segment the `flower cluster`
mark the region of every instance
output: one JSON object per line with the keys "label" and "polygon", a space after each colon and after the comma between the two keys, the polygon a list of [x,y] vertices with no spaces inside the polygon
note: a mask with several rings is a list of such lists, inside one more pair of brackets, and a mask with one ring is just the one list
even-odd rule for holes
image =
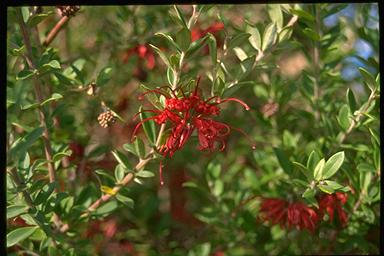
{"label": "flower cluster", "polygon": [[124,64],[128,62],[131,57],[135,55],[138,57],[138,61],[137,65],[133,71],[133,76],[138,78],[139,79],[144,81],[147,77],[147,73],[144,67],[144,63],[145,63],[145,67],[149,70],[151,70],[155,68],[155,57],[154,53],[152,49],[149,45],[145,44],[139,44],[134,47],[128,49],[124,51],[121,57],[121,60]]}
{"label": "flower cluster", "polygon": [[318,211],[301,202],[289,202],[285,200],[277,198],[263,198],[260,208],[260,218],[264,221],[270,221],[273,225],[278,224],[283,228],[288,228],[295,227],[300,230],[305,229],[314,232],[317,225],[324,217],[325,212],[327,212],[329,216],[329,220],[333,221],[335,208],[338,214],[339,219],[343,227],[345,227],[347,223],[347,213],[342,209],[342,205],[347,201],[347,194],[339,192],[334,193],[336,194],[327,195],[323,195],[318,198],[319,207]]}
{"label": "flower cluster", "polygon": [[[203,29],[199,26],[197,26],[191,30],[191,38],[192,42],[193,42],[205,36],[206,34],[211,33],[216,39],[218,48],[222,47],[223,43],[222,37],[221,39],[217,33],[224,29],[224,24],[221,22],[215,22],[207,28],[205,29]],[[209,50],[208,46],[205,46],[203,50],[204,55],[205,54],[208,54]]]}
{"label": "flower cluster", "polygon": [[348,218],[346,213],[343,209],[342,206],[346,203],[348,196],[346,193],[338,192],[334,193],[336,194],[324,194],[320,196],[318,200],[319,204],[319,216],[321,220],[325,214],[325,212],[327,212],[329,217],[329,221],[332,222],[334,218],[334,214],[335,210],[336,210],[339,220],[342,226],[345,227],[347,224]]}
{"label": "flower cluster", "polygon": [[[198,134],[199,145],[198,149],[202,151],[213,151],[217,149],[223,151],[226,146],[225,139],[230,133],[231,129],[237,130],[249,138],[241,129],[235,128],[223,123],[212,120],[212,117],[220,115],[220,109],[219,105],[225,102],[232,101],[240,103],[246,110],[250,109],[248,105],[242,101],[236,98],[232,98],[222,99],[218,96],[214,96],[206,100],[202,99],[198,92],[199,78],[197,84],[194,90],[190,95],[186,95],[181,88],[175,90],[167,86],[147,91],[139,97],[143,100],[143,96],[149,93],[153,93],[161,95],[165,97],[165,105],[163,110],[154,109],[142,110],[142,112],[150,112],[156,115],[144,119],[136,125],[132,135],[134,138],[142,124],[148,121],[153,120],[156,124],[160,125],[168,123],[171,125],[171,131],[164,144],[159,147],[159,152],[164,156],[172,157],[176,151],[182,148],[186,143],[194,131],[196,130]],[[160,162],[160,175],[162,170],[162,165]],[[177,94],[178,90],[181,97]]]}

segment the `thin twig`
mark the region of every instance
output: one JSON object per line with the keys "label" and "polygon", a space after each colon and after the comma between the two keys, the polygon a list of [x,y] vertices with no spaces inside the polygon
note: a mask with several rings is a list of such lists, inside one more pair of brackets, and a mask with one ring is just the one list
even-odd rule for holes
{"label": "thin twig", "polygon": [[[49,179],[50,183],[56,182],[56,173],[53,161],[52,162],[53,157],[52,148],[50,142],[50,136],[46,122],[46,116],[40,105],[38,111],[39,115],[40,123],[44,130],[42,136],[44,147],[45,154],[47,161]],[[24,23],[20,9],[17,9],[18,19],[19,24],[23,37],[24,42],[27,50],[26,56],[27,62],[31,69],[36,70],[36,66],[34,61],[33,56],[30,38],[27,29],[26,24]],[[35,96],[39,104],[43,102],[44,98],[43,99],[42,91],[40,85],[36,76],[34,76],[33,79]],[[61,223],[60,219],[58,217],[54,212],[53,220],[56,226],[56,227],[60,227]]]}
{"label": "thin twig", "polygon": [[43,44],[45,46],[47,46],[52,42],[59,32],[63,27],[69,20],[69,17],[67,16],[65,16],[61,18],[49,33]]}
{"label": "thin twig", "polygon": [[[313,53],[313,57],[314,77],[314,92],[313,99],[315,107],[315,120],[318,122],[320,118],[320,114],[318,101],[320,97],[320,65],[319,61],[320,55],[320,45],[318,41],[314,41]],[[318,35],[321,33],[320,29],[321,22],[320,17],[320,13],[316,5],[314,5],[315,19],[316,17],[315,30]]]}
{"label": "thin twig", "polygon": [[376,97],[376,92],[377,91],[373,90],[370,95],[366,104],[363,109],[359,110],[355,118],[353,118],[350,125],[345,133],[343,133],[339,139],[339,145],[343,143],[343,142],[346,138],[353,130],[360,121],[361,118],[368,109],[370,106],[372,102]]}
{"label": "thin twig", "polygon": [[236,217],[238,211],[244,206],[250,202],[255,199],[260,198],[260,196],[256,195],[254,195],[240,202],[239,205],[232,210],[231,215],[232,218]]}

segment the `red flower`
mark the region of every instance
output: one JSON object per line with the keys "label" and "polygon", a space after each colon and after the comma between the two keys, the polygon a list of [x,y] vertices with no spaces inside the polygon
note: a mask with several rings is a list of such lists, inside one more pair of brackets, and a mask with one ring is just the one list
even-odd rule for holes
{"label": "red flower", "polygon": [[129,59],[132,55],[137,55],[140,61],[139,64],[143,59],[146,63],[146,65],[148,69],[152,70],[155,66],[155,58],[153,50],[148,45],[140,44],[135,47],[128,49],[122,57],[122,59],[123,63],[127,63]]}
{"label": "red flower", "polygon": [[[197,130],[200,144],[199,150],[206,151],[204,150],[212,151],[216,149],[216,145],[219,144],[219,150],[225,149],[225,137],[230,134],[231,128],[237,130],[250,139],[243,131],[237,128],[230,127],[229,125],[212,120],[212,117],[219,115],[220,111],[219,104],[229,101],[234,101],[243,105],[246,110],[250,109],[247,104],[238,99],[234,98],[220,99],[217,95],[206,100],[202,99],[198,92],[198,87],[199,81],[198,79],[195,89],[188,97],[181,88],[175,90],[167,86],[147,91],[138,98],[143,100],[143,96],[149,93],[154,93],[159,94],[165,97],[165,106],[163,110],[153,109],[144,110],[141,112],[150,112],[155,114],[154,116],[144,119],[136,125],[132,135],[132,139],[136,136],[138,129],[146,122],[152,120],[158,125],[168,123],[171,125],[171,132],[164,144],[160,146],[159,151],[162,155],[172,157],[175,152],[183,147],[191,136],[195,129]],[[160,162],[160,174],[163,166]]]}
{"label": "red flower", "polygon": [[[192,42],[193,42],[203,37],[208,33],[210,33],[216,38],[218,47],[221,47],[223,44],[222,40],[218,36],[218,32],[224,29],[224,24],[221,22],[216,22],[210,26],[206,29],[204,29],[204,30],[199,27],[193,28],[191,31],[191,38]],[[209,49],[207,45],[203,50],[206,55],[209,51]]]}
{"label": "red flower", "polygon": [[199,27],[193,28],[191,31],[191,40],[194,41],[195,41],[203,37],[208,33],[215,34],[220,31],[224,29],[224,24],[221,22],[216,22],[210,26],[206,29],[204,29],[204,30]]}
{"label": "red flower", "polygon": [[309,231],[314,232],[318,219],[317,213],[311,208],[301,202],[290,203],[284,200],[275,198],[264,198],[261,205],[260,212],[262,220],[266,221],[270,221],[273,225],[278,224],[282,227],[289,228],[293,226],[300,230],[304,229],[308,229]]}
{"label": "red flower", "polygon": [[325,212],[327,212],[329,216],[329,221],[332,222],[334,218],[334,213],[336,209],[340,223],[344,227],[347,225],[348,217],[346,213],[342,208],[342,206],[346,203],[348,196],[346,193],[338,192],[334,193],[336,194],[324,194],[318,198],[319,208],[319,219],[323,219]]}

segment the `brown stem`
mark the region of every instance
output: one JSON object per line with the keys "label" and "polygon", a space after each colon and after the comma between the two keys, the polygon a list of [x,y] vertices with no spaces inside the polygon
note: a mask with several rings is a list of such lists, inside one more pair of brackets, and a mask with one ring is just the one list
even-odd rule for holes
{"label": "brown stem", "polygon": [[61,18],[49,33],[43,44],[44,46],[48,46],[54,39],[57,35],[58,33],[67,22],[68,22],[69,18],[68,16],[65,16]]}
{"label": "brown stem", "polygon": [[[45,153],[48,164],[49,179],[52,184],[56,179],[55,167],[52,161],[52,150],[50,142],[50,137],[48,129],[46,123],[46,117],[41,107],[39,107],[39,111],[40,123],[44,130],[42,137],[43,138],[44,148]],[[27,62],[31,69],[36,70],[36,68],[33,57],[31,44],[29,34],[26,27],[21,15],[20,10],[18,11],[19,17],[19,24],[22,32],[23,38],[27,51],[26,56],[28,60]],[[43,102],[44,98],[43,99],[41,87],[38,81],[36,76],[33,77],[35,95],[39,104]]]}
{"label": "brown stem", "polygon": [[[152,154],[154,153],[154,149],[152,149],[150,153],[148,158],[140,160],[133,170],[134,171],[127,174],[120,183],[113,187],[112,192],[109,194],[105,194],[103,195],[87,208],[87,209],[81,216],[81,218],[86,217],[93,211],[97,209],[101,204],[108,201],[112,198],[119,192],[121,188],[125,186],[134,178],[134,172],[140,170],[141,169],[152,159]],[[161,139],[163,133],[165,128],[165,124],[162,124],[162,125],[160,129],[156,143],[156,147],[158,147],[160,143]],[[69,228],[69,226],[70,225],[66,224],[61,227],[60,232],[66,232]]]}
{"label": "brown stem", "polygon": [[[24,198],[27,205],[36,212],[37,212],[37,210],[33,203],[33,201],[25,187],[24,182],[25,181],[22,181],[16,169],[14,168],[13,168],[9,170],[9,172],[11,175],[12,179],[16,186],[22,194]],[[34,219],[37,224],[44,230],[43,227],[45,226],[39,220],[33,217],[33,215],[31,215]],[[53,238],[52,240],[55,247],[57,246],[56,241],[54,237],[51,238]]]}
{"label": "brown stem", "polygon": [[[48,171],[50,184],[56,181],[56,173],[53,161],[52,160],[52,148],[50,142],[50,136],[46,122],[46,116],[41,106],[39,106],[38,112],[39,114],[40,124],[44,129],[42,137],[43,141],[45,154],[47,161]],[[17,9],[18,16],[18,20],[23,37],[24,42],[27,50],[26,56],[27,62],[31,69],[36,70],[36,66],[34,61],[33,56],[30,38],[25,24],[22,18],[22,15],[20,9]],[[35,96],[39,104],[43,102],[44,99],[42,93],[41,87],[39,82],[36,76],[34,76],[33,79]],[[54,214],[53,221],[58,228],[61,224],[61,222],[56,214]]]}
{"label": "brown stem", "polygon": [[254,195],[240,202],[239,205],[232,210],[231,215],[232,218],[236,217],[238,211],[244,206],[248,203],[255,199],[260,198],[260,196]]}

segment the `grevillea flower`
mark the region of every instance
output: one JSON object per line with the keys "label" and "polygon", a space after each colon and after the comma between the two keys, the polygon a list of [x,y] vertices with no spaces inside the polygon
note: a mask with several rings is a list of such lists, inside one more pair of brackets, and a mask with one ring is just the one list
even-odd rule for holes
{"label": "grevillea flower", "polygon": [[221,22],[216,22],[210,26],[206,29],[202,29],[198,26],[192,29],[191,32],[191,40],[194,41],[195,41],[203,37],[208,33],[215,34],[220,31],[224,29],[224,24]]}
{"label": "grevillea flower", "polygon": [[335,210],[336,210],[339,220],[342,226],[344,227],[347,225],[348,217],[346,213],[343,209],[342,207],[346,202],[348,197],[347,193],[337,192],[333,194],[325,194],[321,195],[318,199],[319,207],[319,217],[321,220],[324,216],[326,211],[327,212],[329,217],[329,221],[332,222],[334,218],[334,214]]}
{"label": "grevillea flower", "polygon": [[314,232],[316,225],[318,221],[318,216],[315,210],[309,207],[305,204],[301,202],[296,202],[290,203],[286,200],[274,198],[264,198],[261,204],[260,211],[260,216],[263,221],[270,221],[273,225],[278,224],[283,228],[288,228],[295,227],[300,230],[305,229]]}
{"label": "grevillea flower", "polygon": [[[220,115],[220,104],[230,101],[236,102],[242,105],[246,110],[250,109],[248,105],[242,101],[236,98],[230,98],[222,99],[218,96],[214,96],[206,100],[202,99],[198,92],[199,78],[197,84],[193,92],[187,95],[183,92],[182,88],[175,89],[165,86],[145,92],[138,98],[141,99],[148,93],[154,93],[165,97],[165,104],[164,109],[160,110],[156,109],[146,109],[136,114],[136,116],[142,112],[150,112],[155,115],[144,119],[136,125],[131,138],[134,138],[142,124],[148,121],[153,120],[157,125],[166,124],[170,124],[170,133],[164,144],[159,146],[159,152],[164,156],[172,157],[176,151],[181,149],[186,143],[194,131],[197,130],[199,142],[198,150],[211,152],[217,149],[223,151],[226,145],[225,139],[230,133],[232,129],[238,131],[250,139],[242,130],[217,121],[212,120],[212,117]],[[162,170],[162,164],[160,161],[160,174]],[[162,176],[160,176],[162,184]]]}
{"label": "grevillea flower", "polygon": [[[200,26],[197,26],[191,30],[191,38],[192,42],[197,40],[203,37],[208,33],[211,33],[216,39],[218,48],[222,47],[223,43],[223,40],[218,36],[218,32],[224,29],[224,24],[221,22],[215,22],[207,28],[205,29],[201,29]],[[207,45],[203,50],[204,54],[207,54],[209,51],[209,49]]]}
{"label": "grevillea flower", "polygon": [[127,63],[129,59],[132,55],[137,55],[139,59],[140,63],[144,60],[148,69],[151,70],[155,67],[155,58],[154,53],[150,46],[149,46],[145,44],[140,44],[136,46],[125,51],[125,52],[122,57],[122,61],[123,63]]}

